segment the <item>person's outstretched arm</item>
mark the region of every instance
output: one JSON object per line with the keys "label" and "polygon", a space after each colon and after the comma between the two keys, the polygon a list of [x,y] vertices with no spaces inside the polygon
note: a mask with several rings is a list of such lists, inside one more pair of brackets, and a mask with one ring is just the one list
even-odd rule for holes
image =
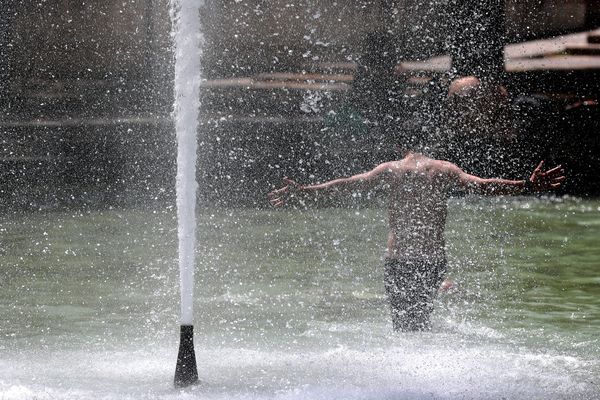
{"label": "person's outstretched arm", "polygon": [[560,165],[544,172],[543,167],[544,161],[541,161],[528,179],[524,180],[511,180],[495,178],[486,179],[475,176],[458,169],[457,176],[461,187],[471,192],[486,195],[508,195],[529,194],[557,189],[561,186],[565,179],[564,170]]}
{"label": "person's outstretched arm", "polygon": [[300,199],[312,198],[316,200],[320,197],[332,197],[338,194],[353,193],[369,190],[384,182],[390,171],[389,163],[384,163],[369,171],[349,177],[336,179],[323,183],[311,185],[301,185],[291,179],[287,178],[283,179],[285,186],[279,189],[271,191],[268,195],[271,204],[275,206],[282,206],[294,198]]}

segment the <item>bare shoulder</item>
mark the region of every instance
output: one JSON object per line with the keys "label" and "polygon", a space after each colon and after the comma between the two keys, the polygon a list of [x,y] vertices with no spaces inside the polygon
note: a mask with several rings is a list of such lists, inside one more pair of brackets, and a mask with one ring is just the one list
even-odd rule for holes
{"label": "bare shoulder", "polygon": [[394,161],[390,161],[380,164],[375,168],[379,173],[396,176],[401,174],[407,170],[406,164],[401,161],[403,160],[396,160]]}
{"label": "bare shoulder", "polygon": [[435,160],[437,168],[439,168],[440,172],[450,175],[458,175],[463,172],[457,165],[451,162],[443,160]]}
{"label": "bare shoulder", "polygon": [[391,170],[400,168],[402,164],[402,160],[392,160],[394,161],[390,161],[384,162],[378,165],[377,168],[386,169]]}
{"label": "bare shoulder", "polygon": [[465,172],[455,164],[451,162],[444,160],[432,160],[434,168],[440,176],[445,180],[450,183],[456,183],[461,180],[461,175]]}
{"label": "bare shoulder", "polygon": [[392,176],[396,174],[395,169],[396,168],[393,162],[386,162],[376,166],[372,169],[362,173],[360,173],[347,179],[362,181],[370,181],[385,180]]}

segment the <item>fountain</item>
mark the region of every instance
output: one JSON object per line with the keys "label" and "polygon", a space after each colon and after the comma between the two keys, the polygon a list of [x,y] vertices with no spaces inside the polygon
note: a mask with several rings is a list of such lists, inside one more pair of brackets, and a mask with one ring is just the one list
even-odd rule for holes
{"label": "fountain", "polygon": [[175,108],[174,113],[178,146],[177,161],[177,196],[181,308],[180,345],[177,360],[174,382],[177,387],[187,386],[196,382],[198,377],[193,340],[193,298],[196,240],[196,198],[197,184],[196,180],[197,138],[199,102],[200,67],[199,63],[200,51],[199,9],[201,2],[193,0],[174,0],[171,5],[175,47]]}
{"label": "fountain", "polygon": [[[8,0],[0,24],[20,31],[0,41],[17,54],[34,42],[47,47],[48,58],[28,53],[17,62],[0,61],[0,70],[9,65],[19,78],[2,87],[22,95],[38,90],[19,104],[23,120],[0,122],[22,134],[13,142],[9,130],[1,131],[5,180],[32,171],[15,166],[36,164],[36,171],[74,171],[70,184],[86,184],[93,169],[96,188],[109,182],[100,162],[106,162],[132,192],[131,181],[147,195],[134,204],[91,203],[100,197],[88,191],[88,202],[81,207],[76,193],[66,206],[35,202],[29,208],[0,212],[0,400],[119,400],[214,400],[435,399],[591,400],[598,397],[600,296],[597,273],[600,202],[597,198],[520,196],[501,198],[457,197],[450,199],[445,234],[450,276],[458,288],[436,298],[429,332],[394,333],[383,283],[382,255],[387,232],[386,205],[363,197],[308,210],[269,208],[264,194],[287,173],[307,183],[361,168],[390,154],[369,155],[394,124],[376,119],[378,113],[402,117],[409,113],[432,128],[443,128],[423,104],[424,94],[446,98],[447,58],[420,59],[428,44],[443,45],[444,35],[432,21],[429,4],[467,4],[463,1],[401,2],[421,19],[408,29],[422,39],[413,48],[395,48],[396,36],[374,31],[380,15],[392,20],[402,14],[373,8],[401,3],[392,1],[207,1],[197,20],[200,2],[159,0],[86,2],[76,9],[75,2],[27,2]],[[167,118],[172,106],[170,63],[169,20],[172,24],[176,64],[174,119]],[[145,60],[159,73],[152,88],[136,73]],[[103,121],[130,104],[129,122],[114,121],[112,137]],[[24,190],[14,190],[2,186],[0,194],[17,198],[17,204],[33,203]],[[386,84],[397,85],[394,101],[411,109],[372,103],[387,99]],[[510,59],[508,63],[555,63],[563,56]],[[68,118],[45,124],[35,113],[41,106],[46,113],[64,113]],[[55,151],[63,156],[64,168],[44,168]],[[581,141],[582,165],[597,144]],[[51,69],[56,63],[85,71],[71,75]],[[592,116],[592,101],[568,112]],[[594,132],[597,118],[569,129]],[[360,56],[364,38],[375,40],[367,55]],[[132,161],[127,146],[133,144],[144,157]],[[396,72],[379,80],[368,71],[392,70]],[[140,107],[136,101],[147,96],[157,109]],[[120,150],[120,164],[111,163],[110,150]],[[179,145],[175,175],[175,156],[173,120]],[[537,159],[527,147],[515,153]],[[30,136],[35,135],[33,151],[25,152]],[[77,150],[87,156],[70,165]],[[76,147],[70,140],[84,140],[91,145]],[[177,178],[177,211],[172,189]],[[396,67],[390,55],[404,58]],[[140,129],[138,114],[147,111]],[[203,81],[198,92],[200,61]],[[478,65],[473,58],[462,66]],[[198,121],[199,92],[202,118]],[[156,127],[149,137],[146,126]]]}

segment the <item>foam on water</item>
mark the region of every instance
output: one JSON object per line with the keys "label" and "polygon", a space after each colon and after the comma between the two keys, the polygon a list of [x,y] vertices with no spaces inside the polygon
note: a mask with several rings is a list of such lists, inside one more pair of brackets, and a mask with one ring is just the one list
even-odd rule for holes
{"label": "foam on water", "polygon": [[598,371],[598,362],[556,353],[534,352],[486,342],[458,341],[452,333],[437,332],[429,334],[389,335],[387,345],[381,346],[368,343],[364,346],[344,344],[306,348],[297,351],[220,347],[197,348],[198,367],[202,385],[181,391],[173,389],[170,383],[173,365],[163,362],[173,354],[175,346],[162,344],[141,350],[55,352],[47,350],[26,350],[0,360],[0,400],[37,399],[290,399],[440,399],[594,399],[598,388],[580,372]]}

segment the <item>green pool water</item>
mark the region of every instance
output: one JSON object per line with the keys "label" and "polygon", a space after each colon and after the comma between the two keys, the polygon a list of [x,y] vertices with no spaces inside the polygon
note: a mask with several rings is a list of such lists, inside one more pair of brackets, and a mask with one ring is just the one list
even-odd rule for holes
{"label": "green pool water", "polygon": [[451,200],[446,233],[450,277],[458,288],[437,298],[432,332],[405,334],[393,333],[383,286],[382,262],[387,234],[385,209],[374,207],[297,210],[200,208],[199,216],[195,300],[196,350],[201,378],[207,384],[187,392],[174,391],[171,384],[177,350],[179,301],[177,261],[177,226],[174,208],[134,210],[44,211],[3,215],[0,220],[0,398],[285,398],[383,398],[596,399],[600,375],[598,331],[600,322],[600,201],[595,199],[557,198],[509,198],[487,199],[468,197]]}

